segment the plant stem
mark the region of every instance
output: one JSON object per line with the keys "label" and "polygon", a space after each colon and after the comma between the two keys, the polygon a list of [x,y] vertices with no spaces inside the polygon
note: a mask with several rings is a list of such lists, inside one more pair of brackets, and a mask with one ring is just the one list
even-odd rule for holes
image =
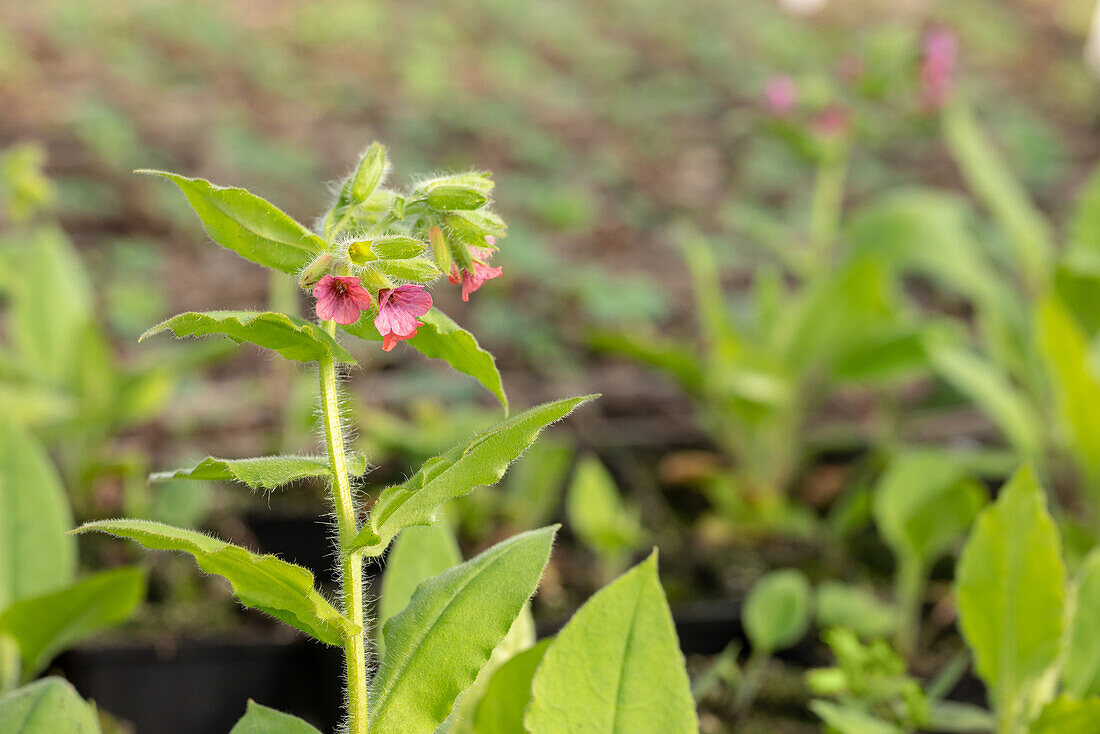
{"label": "plant stem", "polygon": [[896,584],[900,616],[895,645],[902,657],[907,660],[912,656],[918,640],[921,616],[921,611],[927,574],[924,563],[919,559],[908,554],[904,554],[899,557]]}
{"label": "plant stem", "polygon": [[[346,664],[348,721],[348,734],[366,734],[368,727],[368,706],[366,672],[366,640],[362,580],[363,556],[361,551],[347,552],[357,532],[356,511],[349,482],[345,454],[334,360],[330,356],[319,359],[320,395],[328,457],[333,476],[331,486],[332,496],[338,528],[343,596],[343,613],[351,623],[360,627],[361,632],[347,639],[344,644]],[[335,336],[335,322],[330,320],[323,323],[325,330],[331,335]]]}
{"label": "plant stem", "polygon": [[840,144],[826,151],[818,167],[811,203],[809,227],[809,252],[810,266],[807,272],[812,274],[819,269],[828,267],[833,255],[832,249],[838,233],[842,210],[848,157],[847,144]]}

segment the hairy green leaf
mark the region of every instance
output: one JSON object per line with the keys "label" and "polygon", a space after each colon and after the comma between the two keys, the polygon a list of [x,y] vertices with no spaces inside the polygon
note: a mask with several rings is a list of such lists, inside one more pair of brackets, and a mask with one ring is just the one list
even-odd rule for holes
{"label": "hairy green leaf", "polygon": [[810,623],[812,611],[812,592],[809,582],[803,573],[796,569],[782,569],[767,574],[759,579],[750,590],[742,611],[743,623],[747,637],[755,650],[768,654],[794,644],[805,635]]}
{"label": "hairy green leaf", "polygon": [[172,317],[146,331],[140,340],[170,329],[177,337],[223,334],[239,343],[247,342],[276,351],[286,358],[304,362],[314,361],[330,355],[338,362],[355,363],[351,355],[320,327],[303,319],[273,312],[233,311],[212,311],[208,312],[189,312]]}
{"label": "hairy green leaf", "polygon": [[0,416],[0,610],[15,601],[52,591],[69,583],[73,578],[76,562],[76,543],[64,533],[73,525],[67,499],[60,481],[44,450],[27,434],[8,419]]}
{"label": "hairy green leaf", "polygon": [[70,684],[61,678],[49,677],[35,682],[0,697],[0,732],[7,734],[99,734],[101,730],[93,708],[81,698]]}
{"label": "hairy green leaf", "polygon": [[[238,481],[252,488],[272,489],[306,477],[330,477],[332,473],[326,457],[296,456],[269,456],[243,459],[225,459],[208,457],[194,467],[150,474],[150,481],[166,481],[176,479],[227,481]],[[357,451],[347,454],[348,474],[353,477],[361,475],[366,471],[366,457]]]}
{"label": "hairy green leaf", "polygon": [[537,585],[548,558],[556,530],[556,526],[519,534],[494,546],[478,556],[419,585],[406,609],[385,625],[386,653],[374,682],[371,704],[371,731],[386,734],[399,731],[410,734],[433,732],[448,717],[458,695],[473,683],[494,649],[504,638]]}
{"label": "hairy green leaf", "polygon": [[28,679],[41,672],[56,654],[81,639],[128,619],[144,599],[146,587],[145,574],[142,569],[133,567],[104,571],[58,591],[17,601],[0,613],[0,635],[7,634],[17,641],[23,662],[23,677]]}
{"label": "hairy green leaf", "polygon": [[316,728],[299,718],[259,704],[249,699],[245,715],[233,726],[229,734],[320,734]]}
{"label": "hairy green leaf", "polygon": [[342,645],[346,637],[358,632],[358,627],[347,620],[314,588],[314,578],[310,571],[270,555],[253,554],[245,549],[197,532],[150,521],[131,520],[106,520],[86,523],[73,532],[79,533],[96,531],[134,540],[150,549],[181,551],[191,554],[200,568],[205,572],[222,576],[228,580],[241,603],[269,614],[323,642],[333,645]]}
{"label": "hairy green leaf", "polygon": [[1064,589],[1066,576],[1057,529],[1046,510],[1044,495],[1030,468],[1022,469],[1002,490],[996,502],[980,513],[957,565],[955,589],[961,629],[975,656],[976,670],[990,688],[1001,720],[1015,720],[1021,707],[1026,705],[1031,686],[1058,657],[1063,630]]}
{"label": "hairy green leaf", "polygon": [[366,547],[370,556],[381,553],[396,534],[406,527],[433,523],[438,507],[447,501],[469,493],[478,486],[493,484],[503,476],[509,466],[538,436],[546,426],[565,417],[578,407],[594,398],[590,395],[543,404],[513,417],[482,433],[467,445],[456,447],[444,455],[428,460],[416,474],[403,484],[390,487],[382,492],[372,510],[367,524],[353,543],[354,547]]}
{"label": "hairy green leaf", "polygon": [[219,244],[258,264],[290,274],[296,274],[325,249],[327,243],[273,205],[243,189],[218,186],[199,178],[191,178],[163,171],[142,169],[138,173],[161,176],[174,182],[181,190],[199,217],[208,235]]}
{"label": "hairy green leaf", "polygon": [[526,729],[533,734],[557,734],[561,732],[588,731],[610,734],[691,734],[698,731],[693,699],[670,612],[657,573],[656,553],[597,593],[572,617],[548,648],[533,680],[531,701],[525,716]]}
{"label": "hairy green leaf", "polygon": [[[507,411],[508,405],[501,378],[492,355],[481,347],[471,333],[463,329],[438,309],[433,308],[420,319],[425,324],[417,330],[417,335],[407,342],[426,357],[441,359],[455,369],[476,379],[497,398]],[[349,333],[367,341],[382,341],[380,336],[371,319],[361,318],[356,323],[341,327]]]}

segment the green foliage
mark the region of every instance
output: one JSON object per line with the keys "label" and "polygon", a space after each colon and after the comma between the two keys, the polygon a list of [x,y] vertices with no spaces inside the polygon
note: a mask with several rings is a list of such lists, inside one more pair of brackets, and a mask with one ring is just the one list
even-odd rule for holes
{"label": "green foliage", "polygon": [[76,562],[76,544],[65,533],[72,523],[69,507],[60,481],[42,448],[20,428],[6,418],[0,418],[0,538],[5,539],[0,545],[0,610],[14,602],[58,589],[72,580]]}
{"label": "green foliage", "polygon": [[295,274],[306,266],[325,249],[325,242],[273,205],[243,189],[218,186],[199,178],[191,178],[163,171],[141,170],[137,172],[161,176],[174,182],[182,191],[200,219],[206,232],[215,242],[258,264],[290,274]]}
{"label": "green foliage", "polygon": [[743,606],[742,619],[746,634],[755,652],[766,655],[794,644],[804,636],[809,626],[812,613],[812,592],[809,582],[801,571],[794,569],[783,569],[766,574],[753,585]]}
{"label": "green foliage", "polygon": [[475,734],[510,734],[524,730],[524,715],[531,697],[532,681],[547,649],[553,640],[545,639],[529,649],[518,653],[502,664],[493,674],[474,711],[472,727]]}
{"label": "green foliage", "polygon": [[[326,457],[290,456],[270,456],[244,459],[223,459],[208,457],[191,468],[150,474],[150,481],[158,482],[179,479],[225,481],[236,481],[255,489],[274,489],[294,481],[309,477],[331,477],[332,471]],[[367,464],[366,457],[358,452],[347,455],[348,473],[353,477],[361,475],[366,471]]]}
{"label": "green foliage", "polygon": [[567,475],[573,461],[574,449],[570,441],[551,436],[545,437],[535,443],[514,463],[506,479],[505,512],[517,528],[537,526],[551,519],[555,513]]}
{"label": "green foliage", "polygon": [[[418,328],[416,336],[409,340],[409,344],[427,357],[443,360],[456,370],[473,377],[495,396],[507,410],[508,404],[500,375],[492,355],[481,347],[474,336],[437,309],[433,308],[420,319],[425,325]],[[381,342],[381,338],[371,319],[361,318],[356,323],[342,327],[345,331],[365,340]]]}
{"label": "green foliage", "polygon": [[319,734],[318,730],[299,718],[256,703],[249,699],[245,715],[233,726],[229,734]]}
{"label": "green foliage", "polygon": [[415,526],[407,528],[398,535],[387,555],[376,619],[376,653],[379,658],[384,658],[385,638],[382,631],[387,621],[406,608],[416,589],[423,582],[462,562],[461,553],[450,529],[443,520],[429,526]]}
{"label": "green foliage", "polygon": [[0,730],[6,734],[99,734],[101,730],[94,709],[82,700],[70,684],[61,678],[49,677],[35,682],[0,697]]}
{"label": "green foliage", "polygon": [[1073,613],[1070,621],[1065,644],[1065,655],[1062,666],[1062,679],[1067,695],[1082,699],[1100,695],[1100,548],[1089,554],[1078,571],[1073,586]]}
{"label": "green foliage", "polygon": [[367,549],[368,554],[379,555],[402,529],[415,525],[433,523],[438,506],[449,500],[467,494],[478,486],[492,484],[501,478],[510,464],[532,443],[546,426],[563,418],[581,405],[591,400],[595,396],[584,396],[544,404],[512,417],[478,436],[466,446],[459,446],[441,456],[430,459],[408,482],[388,488],[381,493],[366,524],[354,542],[355,547]]}
{"label": "green foliage", "polygon": [[373,685],[371,700],[371,732],[432,732],[447,718],[458,695],[474,681],[493,649],[502,641],[535,588],[547,562],[556,526],[517,535],[419,585],[405,610],[389,620],[384,629],[386,650]]}
{"label": "green foliage", "polygon": [[1037,721],[1029,729],[1029,734],[1100,734],[1100,698],[1093,698],[1078,700],[1070,696],[1062,696],[1045,706]]}
{"label": "green foliage", "polygon": [[224,334],[238,343],[249,342],[275,351],[287,358],[303,362],[315,361],[325,357],[331,357],[342,363],[354,363],[352,356],[319,326],[299,318],[271,312],[235,311],[214,311],[205,313],[191,312],[177,315],[151,328],[141,336],[141,340],[170,329],[177,337]]}
{"label": "green foliage", "polygon": [[1036,694],[1037,682],[1058,656],[1063,632],[1065,571],[1058,532],[1046,510],[1043,492],[1030,469],[1022,469],[1002,490],[996,502],[980,513],[960,558],[956,571],[955,589],[961,630],[975,656],[975,669],[990,688],[999,722],[1018,722]]}
{"label": "green foliage", "polygon": [[551,643],[533,679],[531,701],[524,718],[525,729],[533,734],[553,734],[566,731],[595,731],[619,734],[690,734],[698,730],[692,697],[669,609],[657,575],[656,553],[603,589],[582,606]]}
{"label": "green foliage", "polygon": [[820,628],[845,627],[867,640],[896,633],[898,622],[898,610],[891,604],[880,599],[872,592],[864,588],[835,581],[826,581],[817,586],[815,599],[816,621]]}
{"label": "green foliage", "polygon": [[50,593],[17,601],[0,612],[0,636],[7,634],[17,642],[22,661],[23,679],[28,680],[42,671],[55,655],[77,641],[128,619],[144,599],[146,588],[145,573],[139,568],[123,568],[99,573],[72,585]]}
{"label": "green foliage", "polygon": [[196,532],[149,521],[135,520],[105,520],[86,523],[75,531],[80,533],[95,531],[133,540],[152,550],[172,550],[190,553],[203,571],[222,576],[230,582],[234,593],[244,606],[261,610],[327,644],[342,645],[345,637],[357,633],[357,629],[315,590],[312,572],[271,555],[258,555],[241,548]]}
{"label": "green foliage", "polygon": [[644,536],[638,511],[628,509],[620,496],[613,477],[596,456],[590,455],[580,459],[569,487],[566,499],[566,511],[570,529],[589,547],[597,553],[612,559],[619,559],[642,544]]}

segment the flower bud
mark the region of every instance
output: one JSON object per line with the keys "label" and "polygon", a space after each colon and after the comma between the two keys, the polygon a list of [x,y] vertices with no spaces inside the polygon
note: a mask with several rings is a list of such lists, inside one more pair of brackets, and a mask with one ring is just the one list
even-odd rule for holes
{"label": "flower bud", "polygon": [[381,181],[387,170],[386,147],[375,141],[363,154],[355,173],[352,177],[350,191],[351,201],[355,203],[362,203],[370,196]]}
{"label": "flower bud", "polygon": [[434,226],[429,229],[429,240],[432,247],[433,259],[435,263],[439,268],[441,272],[446,273],[450,272],[452,261],[452,256],[440,227]]}
{"label": "flower bud", "polygon": [[447,211],[462,210],[473,210],[484,206],[488,200],[488,196],[470,187],[453,185],[437,186],[427,193],[427,200],[430,207],[437,210]]}
{"label": "flower bud", "polygon": [[325,253],[316,258],[300,275],[298,283],[301,288],[308,289],[320,281],[324,276],[330,272],[334,261],[332,255]]}

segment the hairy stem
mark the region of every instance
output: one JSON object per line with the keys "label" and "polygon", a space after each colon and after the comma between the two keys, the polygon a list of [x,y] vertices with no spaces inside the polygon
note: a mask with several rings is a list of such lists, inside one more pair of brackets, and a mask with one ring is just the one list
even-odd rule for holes
{"label": "hairy stem", "polygon": [[[346,640],[344,645],[346,662],[348,723],[348,734],[366,734],[368,727],[368,707],[366,669],[366,637],[362,580],[363,556],[360,551],[348,552],[357,531],[356,511],[347,471],[334,360],[330,357],[323,357],[319,362],[320,396],[328,457],[333,475],[331,484],[332,496],[337,522],[340,547],[341,576],[343,587],[343,611],[348,620],[361,628],[361,632]],[[335,335],[335,323],[331,320],[324,323],[325,330],[331,335]]]}

